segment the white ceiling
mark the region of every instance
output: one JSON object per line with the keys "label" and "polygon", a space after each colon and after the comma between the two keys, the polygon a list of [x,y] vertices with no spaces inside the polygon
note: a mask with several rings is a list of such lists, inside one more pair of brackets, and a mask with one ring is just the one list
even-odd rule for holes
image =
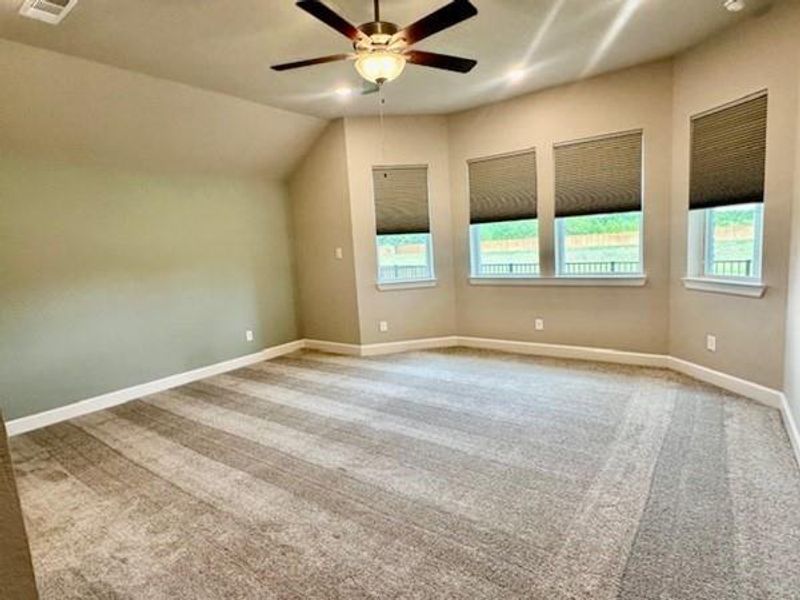
{"label": "white ceiling", "polygon": [[[337,87],[361,85],[351,63],[333,63],[280,74],[269,69],[269,64],[347,51],[350,42],[297,8],[291,0],[83,0],[58,28],[17,16],[22,0],[0,0],[0,37],[283,108],[327,118],[344,115],[375,114],[378,96],[353,96],[344,100],[333,92]],[[401,78],[386,86],[386,113],[437,113],[450,112],[674,54],[765,8],[771,0],[748,0],[748,9],[737,15],[722,9],[722,0],[472,0],[480,11],[477,17],[421,42],[417,48],[477,58],[479,65],[467,76],[410,65]],[[403,26],[444,4],[447,0],[382,0],[383,18]],[[355,24],[371,20],[371,0],[340,0],[328,3]],[[525,77],[513,86],[505,78],[510,68],[525,67]]]}

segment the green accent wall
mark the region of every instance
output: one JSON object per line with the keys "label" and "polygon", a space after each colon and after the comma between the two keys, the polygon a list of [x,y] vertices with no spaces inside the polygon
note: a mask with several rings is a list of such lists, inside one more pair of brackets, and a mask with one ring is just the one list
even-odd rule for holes
{"label": "green accent wall", "polygon": [[[61,164],[0,154],[0,408],[10,420],[109,392],[244,355],[297,338],[288,197],[285,186],[255,177],[221,178],[202,175],[165,175]],[[254,342],[245,341],[246,329],[254,330]]]}

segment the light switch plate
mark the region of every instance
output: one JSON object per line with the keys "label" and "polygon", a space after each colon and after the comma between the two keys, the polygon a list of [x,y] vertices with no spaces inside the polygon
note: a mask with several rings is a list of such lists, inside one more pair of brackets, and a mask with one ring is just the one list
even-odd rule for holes
{"label": "light switch plate", "polygon": [[706,339],[706,349],[711,352],[716,352],[716,336],[711,334],[707,334]]}

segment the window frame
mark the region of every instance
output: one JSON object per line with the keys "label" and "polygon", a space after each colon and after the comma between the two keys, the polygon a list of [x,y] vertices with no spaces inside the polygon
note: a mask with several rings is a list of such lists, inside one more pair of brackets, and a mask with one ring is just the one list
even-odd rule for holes
{"label": "window frame", "polygon": [[[639,174],[641,195],[639,211],[626,211],[639,213],[639,270],[635,272],[624,273],[604,272],[581,274],[570,274],[564,273],[564,245],[565,235],[564,228],[565,224],[564,220],[570,218],[553,216],[553,275],[555,279],[566,280],[608,281],[613,282],[626,279],[637,282],[646,280],[645,247],[646,235],[645,231],[646,221],[645,217],[646,199],[646,173],[647,141],[644,127],[610,133],[599,134],[573,140],[553,143],[552,147],[553,153],[558,146],[604,139],[638,133],[641,137],[641,169]],[[553,154],[552,172],[554,194],[556,183],[556,162]],[[606,214],[627,214],[626,213],[598,213],[584,216],[600,216]]]}
{"label": "window frame", "polygon": [[[523,282],[528,280],[537,282],[542,276],[542,272],[540,227],[541,219],[538,211],[540,199],[539,192],[540,179],[539,174],[539,164],[540,158],[537,147],[533,145],[507,151],[465,159],[465,164],[466,191],[468,210],[467,220],[469,252],[468,277],[470,281],[479,281],[483,283],[510,281]],[[479,249],[480,240],[478,230],[479,226],[514,221],[495,221],[483,223],[470,223],[470,198],[471,185],[470,176],[470,163],[523,155],[533,153],[535,169],[534,178],[534,193],[536,200],[537,214],[535,218],[522,220],[533,220],[536,224],[537,242],[538,274],[489,274],[485,275],[480,274],[481,256]]]}
{"label": "window frame", "polygon": [[518,280],[531,279],[535,280],[541,277],[542,268],[540,251],[541,247],[539,232],[539,217],[533,219],[524,219],[535,222],[536,232],[536,252],[539,259],[537,273],[504,274],[500,273],[496,274],[481,274],[480,268],[483,263],[480,259],[481,255],[480,248],[479,228],[483,225],[489,225],[498,223],[513,222],[515,221],[498,221],[482,223],[469,224],[469,244],[470,266],[469,271],[470,279],[483,279],[487,280],[502,279],[509,279]]}
{"label": "window frame", "polygon": [[[711,219],[707,219],[709,212],[715,208],[724,208],[736,205],[692,209],[690,204],[687,211],[686,273],[682,280],[684,287],[689,290],[743,296],[753,298],[762,298],[766,290],[764,269],[765,241],[764,231],[766,207],[766,163],[765,166],[764,196],[761,201],[745,204],[757,204],[754,250],[754,276],[748,277],[719,275],[709,272],[709,260],[713,253],[709,245],[709,239],[713,240]],[[763,96],[769,98],[769,89],[763,88],[729,102],[689,115],[689,175],[691,172],[693,143],[691,131],[694,120],[750,101]],[[767,114],[767,130],[769,127],[769,114]]]}
{"label": "window frame", "polygon": [[554,263],[555,276],[561,278],[602,278],[641,277],[645,276],[644,253],[644,207],[638,211],[629,211],[625,213],[599,213],[595,215],[582,215],[588,217],[600,217],[605,215],[622,214],[636,214],[639,220],[638,233],[638,261],[639,269],[635,271],[625,272],[602,271],[582,274],[566,273],[564,268],[565,262],[565,243],[566,235],[565,230],[566,220],[573,217],[555,217],[554,222]]}
{"label": "window frame", "polygon": [[407,289],[418,287],[433,287],[437,281],[436,276],[434,242],[433,234],[435,221],[432,209],[431,178],[431,166],[428,162],[408,164],[403,163],[383,164],[378,164],[370,166],[370,175],[377,169],[408,168],[424,168],[426,173],[428,226],[429,231],[425,233],[411,234],[412,235],[426,235],[426,256],[429,273],[428,277],[386,280],[381,279],[380,247],[379,238],[383,235],[404,235],[402,234],[378,234],[377,229],[377,215],[375,199],[375,189],[372,177],[370,177],[370,186],[372,203],[375,259],[375,284],[378,290]]}

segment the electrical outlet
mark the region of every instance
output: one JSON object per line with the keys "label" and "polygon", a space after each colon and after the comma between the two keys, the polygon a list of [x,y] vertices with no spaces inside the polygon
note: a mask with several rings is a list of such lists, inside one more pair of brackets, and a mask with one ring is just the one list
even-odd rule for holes
{"label": "electrical outlet", "polygon": [[334,253],[335,258],[339,260],[343,259],[343,249],[340,247],[336,247]]}
{"label": "electrical outlet", "polygon": [[245,335],[245,337],[246,341],[251,342],[254,340],[254,335],[252,330],[246,330]]}
{"label": "electrical outlet", "polygon": [[380,321],[379,324],[379,331],[382,332],[387,332],[389,328],[388,326],[388,322],[386,321]]}
{"label": "electrical outlet", "polygon": [[540,331],[544,330],[544,320],[541,318],[536,318],[534,323],[535,327],[535,330]]}
{"label": "electrical outlet", "polygon": [[716,336],[711,334],[707,334],[706,339],[706,349],[711,352],[716,352]]}

